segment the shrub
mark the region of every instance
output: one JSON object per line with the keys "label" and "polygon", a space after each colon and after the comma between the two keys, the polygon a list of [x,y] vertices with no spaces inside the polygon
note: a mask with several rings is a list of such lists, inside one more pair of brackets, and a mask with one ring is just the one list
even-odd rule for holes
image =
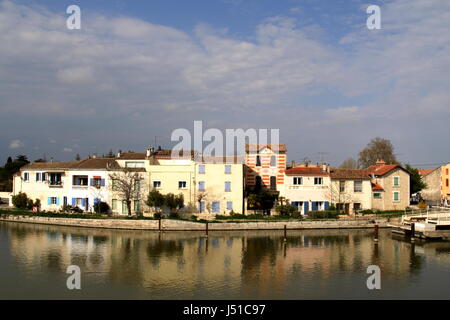
{"label": "shrub", "polygon": [[29,200],[26,194],[26,193],[19,192],[19,194],[12,196],[12,202],[15,207],[21,209],[27,209],[29,204]]}
{"label": "shrub", "polygon": [[333,203],[329,206],[328,210],[331,211],[336,211],[336,208],[334,204]]}
{"label": "shrub", "polygon": [[64,205],[61,211],[63,212],[76,213],[83,213],[84,211],[80,208],[76,206],[66,205],[65,207]]}
{"label": "shrub", "polygon": [[94,209],[95,213],[107,213],[110,209],[109,205],[105,202],[101,201],[98,202],[94,204]]}
{"label": "shrub", "polygon": [[159,212],[155,212],[157,213],[154,213],[153,217],[156,219],[161,219],[162,218],[162,214]]}
{"label": "shrub", "polygon": [[308,217],[312,219],[334,219],[338,218],[338,213],[334,211],[330,211],[329,210],[325,211],[309,211],[308,213]]}
{"label": "shrub", "polygon": [[274,210],[282,216],[292,216],[296,213],[298,213],[298,209],[296,207],[289,205],[278,205]]}
{"label": "shrub", "polygon": [[176,219],[180,217],[178,213],[179,212],[172,211],[171,213],[170,211],[169,218],[174,218]]}

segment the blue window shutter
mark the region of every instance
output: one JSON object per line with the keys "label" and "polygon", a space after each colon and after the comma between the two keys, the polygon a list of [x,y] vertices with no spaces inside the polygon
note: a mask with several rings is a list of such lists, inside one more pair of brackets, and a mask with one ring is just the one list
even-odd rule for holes
{"label": "blue window shutter", "polygon": [[329,206],[329,202],[325,202],[324,205],[325,203],[325,210],[328,210]]}
{"label": "blue window shutter", "polygon": [[51,205],[51,197],[48,197],[48,205]]}
{"label": "blue window shutter", "polygon": [[101,179],[101,186],[105,186],[105,179]]}
{"label": "blue window shutter", "polygon": [[82,206],[85,206],[85,198],[82,198]]}
{"label": "blue window shutter", "polygon": [[227,201],[227,210],[232,210],[233,208],[233,202],[231,201]]}
{"label": "blue window shutter", "polygon": [[94,198],[94,204],[97,204],[98,203],[100,199],[98,198]]}
{"label": "blue window shutter", "polygon": [[312,211],[316,211],[317,209],[317,202],[313,201],[312,204]]}
{"label": "blue window shutter", "polygon": [[59,205],[60,205],[60,199],[58,196],[56,199],[56,204]]}
{"label": "blue window shutter", "polygon": [[94,180],[92,177],[90,180],[90,186],[94,186]]}
{"label": "blue window shutter", "polygon": [[46,173],[42,173],[42,181],[46,181]]}
{"label": "blue window shutter", "polygon": [[75,206],[76,202],[76,198],[72,198],[72,206]]}
{"label": "blue window shutter", "polygon": [[309,208],[309,202],[307,201],[305,202],[304,203],[304,214],[308,214]]}

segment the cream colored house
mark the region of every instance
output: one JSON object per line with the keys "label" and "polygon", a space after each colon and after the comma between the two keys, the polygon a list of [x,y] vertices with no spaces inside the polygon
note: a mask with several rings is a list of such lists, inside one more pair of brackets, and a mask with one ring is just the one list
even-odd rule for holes
{"label": "cream colored house", "polygon": [[174,194],[183,194],[185,201],[186,209],[193,209],[196,213],[207,214],[228,214],[232,211],[236,213],[244,213],[243,187],[244,183],[244,167],[242,161],[236,158],[231,159],[226,157],[204,157],[200,156],[193,151],[189,152],[187,157],[173,157],[170,150],[162,150],[156,151],[150,150],[149,161],[146,168],[149,175],[149,190],[153,188],[159,191],[163,194],[173,193]]}
{"label": "cream colored house", "polygon": [[432,169],[418,169],[420,176],[421,174],[422,181],[428,186],[421,190],[420,193],[422,197],[425,201],[433,203],[435,205],[440,205],[442,197],[441,193],[442,189],[442,180],[441,175],[442,171],[440,167]]}
{"label": "cream colored house", "polygon": [[378,160],[375,165],[370,166],[367,170],[371,177],[373,195],[372,198],[372,208],[380,210],[403,210],[410,205],[410,176],[409,172],[398,164],[387,165],[383,160]]}
{"label": "cream colored house", "polygon": [[370,176],[366,170],[356,169],[340,169],[334,168],[330,170],[331,183],[330,194],[331,202],[335,205],[338,210],[347,214],[353,214],[357,212],[357,210],[372,209],[372,188]]}
{"label": "cream colored house", "polygon": [[310,211],[322,211],[328,209],[330,202],[330,197],[329,192],[331,180],[330,178],[329,167],[326,165],[322,165],[302,164],[295,167],[286,169],[284,183],[279,195],[289,200],[292,206],[296,206],[302,215],[306,215]]}
{"label": "cream colored house", "polygon": [[67,162],[37,162],[31,163],[21,168],[20,172],[14,176],[13,183],[13,194],[16,195],[21,192],[27,193],[28,198],[34,200],[39,199],[41,203],[41,210],[52,211],[59,211],[66,205],[78,206],[81,209],[92,212],[94,204],[98,201],[103,201],[108,202],[109,198],[109,194],[107,186],[108,182],[108,177],[107,164],[114,162],[114,159],[104,158],[93,158],[79,161]]}

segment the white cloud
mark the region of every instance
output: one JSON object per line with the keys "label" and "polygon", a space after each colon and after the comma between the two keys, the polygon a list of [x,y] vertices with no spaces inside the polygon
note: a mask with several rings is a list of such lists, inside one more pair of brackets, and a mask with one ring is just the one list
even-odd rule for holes
{"label": "white cloud", "polygon": [[16,139],[17,140],[12,140],[9,145],[9,148],[12,149],[18,149],[24,147],[24,143],[20,140]]}
{"label": "white cloud", "polygon": [[[428,134],[427,127],[438,130],[433,121],[449,120],[450,42],[450,1],[394,0],[382,5],[382,30],[370,31],[362,24],[354,26],[355,32],[344,35],[338,45],[328,44],[315,35],[328,32],[315,25],[299,26],[296,19],[279,16],[269,18],[256,25],[253,39],[229,35],[226,29],[217,30],[201,24],[190,34],[171,27],[158,25],[133,18],[91,15],[80,33],[66,30],[63,15],[7,1],[0,2],[0,73],[9,75],[0,79],[0,99],[3,113],[30,117],[29,123],[22,126],[32,136],[39,132],[58,137],[58,141],[78,137],[80,146],[93,140],[129,143],[139,137],[139,143],[146,145],[150,136],[182,126],[189,128],[193,120],[215,120],[227,127],[258,127],[262,125],[281,128],[293,140],[284,142],[295,145],[299,134],[314,134],[315,140],[320,134],[327,143],[323,148],[336,149],[335,134],[322,127],[319,133],[313,125],[322,122],[341,126],[345,141],[366,140],[379,131],[392,132],[395,128],[399,138],[409,139],[408,127],[415,118],[427,116],[428,122],[423,125],[423,136]],[[364,130],[356,136],[347,123],[364,124]],[[443,138],[445,129],[435,135]]]}
{"label": "white cloud", "polygon": [[63,147],[63,152],[69,153],[74,151],[73,150],[72,148],[71,148],[65,147],[64,149]]}

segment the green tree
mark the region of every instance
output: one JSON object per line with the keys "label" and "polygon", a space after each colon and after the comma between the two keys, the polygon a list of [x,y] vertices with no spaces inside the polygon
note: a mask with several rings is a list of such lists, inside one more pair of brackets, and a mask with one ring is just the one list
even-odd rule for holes
{"label": "green tree", "polygon": [[165,202],[165,198],[158,190],[154,189],[152,189],[149,193],[147,197],[146,203],[149,207],[153,207],[155,210],[155,211],[159,209],[160,211],[163,206],[164,206]]}
{"label": "green tree", "polygon": [[407,165],[406,163],[405,168],[410,174],[410,195],[411,195],[418,192],[427,187],[426,183],[424,182],[423,181],[419,172],[417,169],[412,167],[408,164]]}
{"label": "green tree", "polygon": [[19,194],[12,196],[12,202],[15,207],[21,209],[27,209],[29,205],[29,201],[33,202],[32,201],[32,200],[28,198],[26,193],[19,192]]}
{"label": "green tree", "polygon": [[165,199],[164,204],[169,208],[171,212],[175,212],[173,211],[178,210],[184,207],[184,197],[182,194],[176,195],[173,194],[173,193],[169,193],[164,197]]}
{"label": "green tree", "polygon": [[390,140],[381,138],[380,137],[376,137],[369,142],[365,149],[362,150],[359,154],[359,158],[358,160],[361,167],[366,168],[370,166],[375,164],[378,159],[382,159],[388,164],[396,164],[398,163],[394,153],[394,148]]}

